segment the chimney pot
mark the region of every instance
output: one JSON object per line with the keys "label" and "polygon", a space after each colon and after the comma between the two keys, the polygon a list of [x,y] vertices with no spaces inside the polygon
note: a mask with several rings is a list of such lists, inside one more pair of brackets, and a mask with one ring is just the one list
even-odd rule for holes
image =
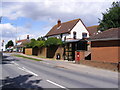
{"label": "chimney pot", "polygon": [[61,26],[61,20],[59,18],[58,23],[58,27]]}
{"label": "chimney pot", "polygon": [[27,39],[29,39],[29,35],[27,35]]}

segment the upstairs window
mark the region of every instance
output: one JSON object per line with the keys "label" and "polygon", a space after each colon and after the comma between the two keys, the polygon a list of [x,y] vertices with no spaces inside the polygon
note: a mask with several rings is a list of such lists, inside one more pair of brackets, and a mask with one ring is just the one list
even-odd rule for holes
{"label": "upstairs window", "polygon": [[73,35],[73,39],[76,39],[76,32],[74,30]]}
{"label": "upstairs window", "polygon": [[82,38],[86,38],[87,37],[87,33],[82,33]]}

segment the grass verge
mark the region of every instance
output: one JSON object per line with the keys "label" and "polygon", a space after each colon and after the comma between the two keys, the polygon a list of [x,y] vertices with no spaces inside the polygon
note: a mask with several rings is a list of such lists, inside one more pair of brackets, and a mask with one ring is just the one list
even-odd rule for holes
{"label": "grass verge", "polygon": [[21,55],[14,54],[13,56],[20,57],[33,60],[38,61],[43,61],[38,59],[37,59],[25,56]]}

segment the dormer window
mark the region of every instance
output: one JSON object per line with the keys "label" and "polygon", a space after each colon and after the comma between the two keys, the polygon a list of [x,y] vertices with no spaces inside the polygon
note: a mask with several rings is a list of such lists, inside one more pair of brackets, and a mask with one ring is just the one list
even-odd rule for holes
{"label": "dormer window", "polygon": [[76,32],[74,30],[73,35],[73,39],[76,39]]}
{"label": "dormer window", "polygon": [[86,38],[87,37],[87,33],[82,33],[82,38]]}

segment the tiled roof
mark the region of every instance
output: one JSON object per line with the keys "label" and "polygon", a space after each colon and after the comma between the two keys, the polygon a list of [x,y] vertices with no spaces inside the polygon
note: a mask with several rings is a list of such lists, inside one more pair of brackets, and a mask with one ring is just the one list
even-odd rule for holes
{"label": "tiled roof", "polygon": [[98,34],[90,37],[89,40],[111,40],[120,39],[120,28],[113,28],[109,29]]}
{"label": "tiled roof", "polygon": [[23,42],[28,40],[26,39],[22,39],[24,40],[17,40],[16,43],[18,43]]}
{"label": "tiled roof", "polygon": [[74,19],[76,20],[72,20],[67,22],[61,23],[61,25],[58,29],[58,25],[53,26],[53,27],[46,35],[46,36],[59,35],[57,34],[69,33],[77,23],[80,19]]}
{"label": "tiled roof", "polygon": [[30,40],[28,39],[22,39],[24,40],[19,40],[15,42],[18,43],[22,43],[19,45],[14,46],[16,47],[24,47],[25,44],[30,42]]}
{"label": "tiled roof", "polygon": [[89,33],[90,37],[91,36],[95,35],[98,31],[98,29],[96,29],[100,26],[98,25],[93,25],[95,26],[91,26],[87,27],[87,29]]}

